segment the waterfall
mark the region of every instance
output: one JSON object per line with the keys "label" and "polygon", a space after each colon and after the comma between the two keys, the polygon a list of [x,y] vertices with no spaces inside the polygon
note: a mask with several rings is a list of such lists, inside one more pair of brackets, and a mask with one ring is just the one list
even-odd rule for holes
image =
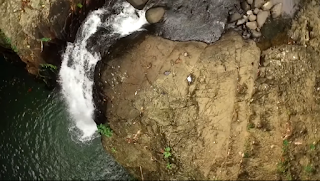
{"label": "waterfall", "polygon": [[[143,25],[147,24],[144,10],[139,11],[126,2],[115,4],[112,8],[102,8],[92,12],[89,14],[79,29],[74,43],[68,43],[65,51],[62,57],[62,62],[61,69],[59,73],[59,81],[62,87],[62,94],[67,104],[70,115],[75,127],[80,131],[79,140],[82,141],[87,141],[92,139],[97,129],[94,119],[94,113],[95,107],[93,99],[94,70],[97,63],[101,58],[101,52],[95,51],[95,46],[102,46],[105,48],[109,48],[111,43],[120,38],[128,35],[136,31],[141,31]],[[105,33],[101,35],[97,35],[100,30]],[[112,13],[116,10],[116,14],[112,14]],[[95,37],[94,41],[90,39]],[[106,32],[103,30],[109,30]]]}

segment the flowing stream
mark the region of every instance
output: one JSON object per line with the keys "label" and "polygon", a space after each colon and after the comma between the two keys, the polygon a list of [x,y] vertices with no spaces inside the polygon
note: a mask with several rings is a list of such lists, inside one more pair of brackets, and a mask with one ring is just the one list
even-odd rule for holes
{"label": "flowing stream", "polygon": [[78,140],[87,141],[92,139],[95,137],[97,128],[93,119],[95,107],[93,99],[94,70],[97,63],[101,58],[101,52],[99,50],[107,51],[110,46],[117,40],[134,32],[143,30],[142,28],[147,22],[145,18],[145,10],[137,11],[127,2],[117,4],[112,7],[108,7],[97,10],[90,13],[78,31],[76,39],[74,43],[69,43],[64,54],[60,72],[60,82],[62,86],[62,92],[67,103],[69,112],[74,124],[73,128],[79,132]]}

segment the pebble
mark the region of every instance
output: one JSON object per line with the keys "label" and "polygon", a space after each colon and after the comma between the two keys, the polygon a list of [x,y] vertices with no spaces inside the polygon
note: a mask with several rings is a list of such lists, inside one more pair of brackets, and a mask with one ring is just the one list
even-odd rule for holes
{"label": "pebble", "polygon": [[260,11],[257,15],[257,23],[259,28],[261,28],[263,26],[270,14],[270,12],[268,11]]}
{"label": "pebble", "polygon": [[270,1],[269,1],[262,6],[262,10],[269,10],[273,7],[273,3]]}
{"label": "pebble", "polygon": [[157,8],[152,8],[147,10],[145,15],[148,22],[152,24],[153,23],[157,23],[162,20],[165,13],[165,9],[161,7],[155,7]]}
{"label": "pebble", "polygon": [[252,15],[253,13],[252,9],[251,11],[250,9],[248,12],[247,10],[247,15]]}
{"label": "pebble", "polygon": [[259,8],[264,4],[264,0],[255,0],[254,2],[254,6],[255,8]]}
{"label": "pebble", "polygon": [[254,14],[258,14],[260,10],[259,8],[255,8],[253,12]]}
{"label": "pebble", "polygon": [[255,30],[251,30],[252,37],[257,38],[261,37],[262,36],[261,32],[259,32]]}
{"label": "pebble", "polygon": [[244,19],[241,19],[237,21],[237,25],[239,25],[243,24],[247,22],[247,19],[243,18]]}
{"label": "pebble", "polygon": [[255,21],[257,18],[257,16],[253,14],[249,16],[249,21]]}
{"label": "pebble", "polygon": [[230,22],[234,22],[242,18],[242,15],[236,12],[237,13],[232,14],[230,18]]}
{"label": "pebble", "polygon": [[251,5],[252,3],[253,5],[253,0],[247,0],[247,3]]}
{"label": "pebble", "polygon": [[279,3],[275,5],[271,10],[272,18],[276,18],[280,16],[282,13],[282,3]]}
{"label": "pebble", "polygon": [[257,22],[255,21],[251,22],[247,22],[246,25],[249,29],[254,30],[257,28]]}
{"label": "pebble", "polygon": [[241,3],[241,8],[245,11],[247,11],[251,9],[250,5],[245,1]]}

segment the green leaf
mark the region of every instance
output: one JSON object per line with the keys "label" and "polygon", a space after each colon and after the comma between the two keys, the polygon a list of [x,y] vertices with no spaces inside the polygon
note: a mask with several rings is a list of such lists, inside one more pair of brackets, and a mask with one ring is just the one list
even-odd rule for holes
{"label": "green leaf", "polygon": [[283,140],[283,145],[285,146],[289,146],[289,144],[288,140]]}
{"label": "green leaf", "polygon": [[104,135],[108,137],[111,137],[113,133],[110,127],[103,124],[99,124],[101,125],[97,125],[98,131],[99,133]]}
{"label": "green leaf", "polygon": [[315,144],[311,144],[310,147],[311,150],[315,150],[316,148]]}
{"label": "green leaf", "polygon": [[77,7],[82,8],[83,6],[80,2],[79,4],[78,2]]}
{"label": "green leaf", "polygon": [[169,163],[168,162],[166,168],[169,169],[173,168],[171,167],[173,166]]}
{"label": "green leaf", "polygon": [[40,41],[45,42],[51,41],[51,38],[45,37],[44,37],[40,39]]}
{"label": "green leaf", "polygon": [[168,158],[173,155],[169,152],[164,152],[164,158]]}
{"label": "green leaf", "polygon": [[171,148],[170,147],[166,147],[165,150],[166,152],[170,152],[171,150]]}

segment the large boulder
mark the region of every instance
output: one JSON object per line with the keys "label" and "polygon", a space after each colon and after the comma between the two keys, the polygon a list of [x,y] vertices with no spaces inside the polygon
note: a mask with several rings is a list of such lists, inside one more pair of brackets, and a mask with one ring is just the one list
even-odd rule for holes
{"label": "large boulder", "polygon": [[[110,60],[104,60],[106,64],[101,73],[101,81],[104,87],[104,93],[107,106],[106,113],[108,122],[114,133],[111,138],[103,137],[103,147],[112,154],[118,162],[125,167],[139,179],[153,180],[158,179],[176,179],[180,180],[193,179],[237,179],[243,156],[239,152],[244,153],[248,114],[242,112],[247,110],[252,93],[254,80],[257,74],[260,57],[260,50],[253,41],[244,41],[241,36],[235,33],[229,33],[212,45],[199,42],[175,42],[152,36],[146,36],[143,41],[138,43],[130,49],[121,49],[126,52],[117,57]],[[165,147],[169,147],[171,156],[164,158]]]}
{"label": "large boulder", "polygon": [[224,31],[226,25],[230,10],[234,9],[235,5],[239,4],[239,1],[230,0],[216,1],[183,0],[182,0],[149,0],[146,6],[146,9],[153,7],[164,7],[166,11],[163,22],[155,25],[155,33],[163,37],[171,40],[184,41],[200,41],[208,43],[211,43],[218,40],[221,36]]}

